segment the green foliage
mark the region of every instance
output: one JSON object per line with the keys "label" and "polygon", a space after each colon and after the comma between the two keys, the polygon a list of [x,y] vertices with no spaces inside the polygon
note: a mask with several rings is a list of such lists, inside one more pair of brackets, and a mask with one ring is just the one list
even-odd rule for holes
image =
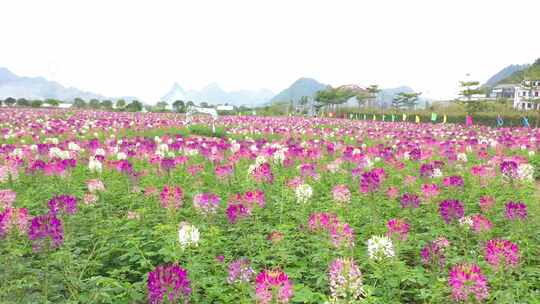
{"label": "green foliage", "polygon": [[30,106],[34,108],[38,108],[42,106],[43,102],[44,101],[38,100],[33,100],[30,102]]}
{"label": "green foliage", "polygon": [[104,108],[105,109],[111,110],[113,108],[113,104],[111,100],[103,100],[100,105],[100,107]]}
{"label": "green foliage", "polygon": [[5,99],[4,102],[7,106],[12,106],[16,103],[16,99],[12,98],[13,97],[9,97]]}
{"label": "green foliage", "polygon": [[184,102],[185,101],[179,100],[175,100],[172,105],[175,112],[180,113],[184,113],[186,110],[186,106]]}
{"label": "green foliage", "polygon": [[522,81],[527,80],[540,80],[540,58],[527,68],[523,70],[518,71],[514,73],[510,76],[506,78],[499,82],[500,83],[509,83],[520,84]]}
{"label": "green foliage", "polygon": [[130,112],[138,112],[142,111],[143,107],[142,103],[137,100],[133,100],[130,104],[127,105],[125,109]]}
{"label": "green foliage", "polygon": [[225,138],[227,137],[226,132],[226,130],[222,127],[217,127],[216,125],[216,131],[214,134],[212,131],[212,127],[206,125],[196,124],[188,127],[188,131],[192,134],[200,136],[212,137]]}
{"label": "green foliage", "polygon": [[121,110],[123,110],[126,106],[126,101],[124,99],[120,99],[116,101],[116,109]]}
{"label": "green foliage", "polygon": [[78,108],[85,108],[87,105],[85,101],[83,99],[79,98],[75,98],[73,103],[73,107]]}
{"label": "green foliage", "polygon": [[418,102],[419,98],[419,96],[423,93],[415,93],[399,92],[394,98],[392,102],[392,107],[396,109],[404,109],[402,108],[410,109],[414,109]]}

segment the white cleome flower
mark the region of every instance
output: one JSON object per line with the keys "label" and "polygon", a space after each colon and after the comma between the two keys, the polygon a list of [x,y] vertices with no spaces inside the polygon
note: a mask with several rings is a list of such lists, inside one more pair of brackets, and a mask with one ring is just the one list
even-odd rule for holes
{"label": "white cleome flower", "polygon": [[123,160],[127,159],[127,154],[123,152],[118,152],[116,156],[117,160]]}
{"label": "white cleome flower", "polygon": [[197,246],[198,243],[200,239],[200,234],[198,229],[194,226],[184,222],[182,222],[179,229],[178,233],[180,246],[183,248],[188,247],[186,246],[192,245]]}
{"label": "white cleome flower", "polygon": [[302,184],[297,186],[295,190],[295,194],[296,198],[299,203],[307,203],[312,196],[313,194],[313,190],[311,186],[307,184]]}
{"label": "white cleome flower", "polygon": [[102,163],[94,157],[90,157],[90,158],[89,162],[88,167],[91,172],[95,172],[100,173],[102,172]]}
{"label": "white cleome flower", "polygon": [[457,155],[457,159],[462,162],[467,162],[468,160],[467,155],[464,153],[458,153]]}
{"label": "white cleome flower", "polygon": [[390,257],[394,257],[395,253],[392,241],[388,237],[384,236],[373,236],[367,241],[368,249],[368,254],[370,259],[378,260],[382,260],[383,258]]}
{"label": "white cleome flower", "polygon": [[530,164],[520,164],[518,167],[517,173],[518,177],[520,180],[529,181],[533,181],[534,179],[534,167]]}

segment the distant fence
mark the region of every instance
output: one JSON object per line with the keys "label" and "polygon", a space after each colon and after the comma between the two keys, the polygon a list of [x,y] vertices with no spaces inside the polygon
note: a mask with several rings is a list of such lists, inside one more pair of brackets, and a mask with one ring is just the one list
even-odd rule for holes
{"label": "distant fence", "polygon": [[[341,113],[326,113],[324,117],[347,118],[345,119],[365,120],[405,122],[428,123],[444,123],[467,124],[467,114],[451,114],[429,113],[357,113],[349,113],[343,112]],[[523,115],[513,114],[504,114],[498,115],[494,113],[479,113],[471,115],[473,124],[478,125],[483,125],[495,127],[536,127],[539,113],[523,113]]]}

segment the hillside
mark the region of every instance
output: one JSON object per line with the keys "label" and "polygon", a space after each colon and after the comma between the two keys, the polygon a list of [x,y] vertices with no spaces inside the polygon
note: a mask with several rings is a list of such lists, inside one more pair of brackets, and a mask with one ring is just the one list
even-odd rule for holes
{"label": "hillside", "polygon": [[299,101],[301,97],[306,96],[311,97],[315,96],[316,92],[323,90],[327,87],[326,85],[321,83],[314,79],[310,78],[300,78],[294,82],[291,86],[284,90],[279,93],[271,99],[271,103],[284,102],[288,102],[292,101],[295,103]]}
{"label": "hillside", "polygon": [[500,83],[517,72],[522,71],[529,67],[529,64],[525,64],[523,65],[511,65],[507,66],[491,77],[489,78],[483,86],[488,87],[493,87]]}
{"label": "hillside", "polygon": [[498,82],[501,83],[519,83],[525,79],[532,79],[536,80],[540,79],[540,58],[533,63],[533,64],[526,68],[526,69],[514,72],[513,74],[507,77],[500,81]]}

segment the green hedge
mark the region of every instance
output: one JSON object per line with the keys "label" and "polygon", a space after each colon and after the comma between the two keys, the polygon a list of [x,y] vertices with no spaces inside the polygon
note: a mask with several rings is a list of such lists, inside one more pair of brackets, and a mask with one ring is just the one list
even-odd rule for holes
{"label": "green hedge", "polygon": [[[503,127],[510,127],[523,126],[522,119],[523,116],[527,116],[530,127],[535,127],[538,117],[537,113],[532,112],[522,116],[515,114],[503,114],[501,116],[504,121]],[[490,126],[497,126],[497,113],[479,113],[472,115],[474,124]],[[376,121],[382,121],[382,113],[342,113],[337,116],[340,117],[351,117],[348,115],[353,114],[353,118],[356,119],[356,114],[358,114],[358,119],[363,120],[365,114],[368,120],[372,120],[374,114],[376,117]],[[431,113],[407,113],[407,122],[415,122],[415,116],[419,115],[422,123],[431,122]],[[465,124],[466,118],[466,114],[447,114],[447,123]],[[437,113],[438,115],[435,123],[441,123],[443,120],[443,113]],[[385,113],[385,121],[391,121],[391,117],[392,113]],[[402,113],[396,114],[396,121],[402,121]]]}

